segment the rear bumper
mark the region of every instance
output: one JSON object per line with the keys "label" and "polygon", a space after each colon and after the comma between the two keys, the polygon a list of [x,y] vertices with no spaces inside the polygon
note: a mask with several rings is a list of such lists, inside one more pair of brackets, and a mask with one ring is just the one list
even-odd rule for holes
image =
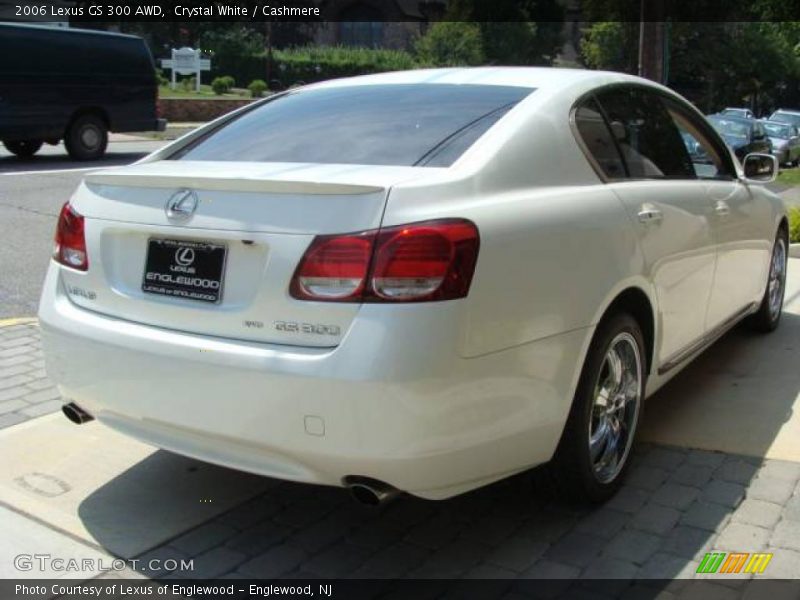
{"label": "rear bumper", "polygon": [[282,479],[336,485],[349,475],[372,477],[413,494],[429,498],[443,498],[475,488],[550,459],[563,429],[575,381],[577,360],[589,331],[581,330],[478,358],[462,359],[456,353],[460,310],[458,302],[403,306],[365,305],[342,343],[335,349],[303,348],[201,337],[110,318],[75,306],[60,288],[59,266],[50,265],[39,310],[47,368],[66,400],[73,400],[104,424],[154,445],[209,462]]}

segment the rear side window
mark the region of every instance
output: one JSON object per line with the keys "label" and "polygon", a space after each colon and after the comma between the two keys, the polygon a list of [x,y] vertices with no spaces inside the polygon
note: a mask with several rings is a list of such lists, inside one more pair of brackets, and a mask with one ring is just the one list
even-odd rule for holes
{"label": "rear side window", "polygon": [[449,166],[505,113],[532,92],[533,88],[485,85],[415,84],[368,85],[302,90],[288,93],[245,113],[220,129],[194,142],[169,158],[202,161],[238,161],[413,166]]}
{"label": "rear side window", "polygon": [[575,113],[575,123],[581,138],[584,143],[589,154],[600,170],[610,179],[620,179],[627,175],[617,146],[595,100],[591,99],[579,106]]}
{"label": "rear side window", "polygon": [[601,92],[596,97],[605,114],[610,132],[616,143],[627,170],[628,177],[635,179],[694,179],[695,175],[691,160],[680,134],[658,95],[639,88],[630,88],[622,87]]}

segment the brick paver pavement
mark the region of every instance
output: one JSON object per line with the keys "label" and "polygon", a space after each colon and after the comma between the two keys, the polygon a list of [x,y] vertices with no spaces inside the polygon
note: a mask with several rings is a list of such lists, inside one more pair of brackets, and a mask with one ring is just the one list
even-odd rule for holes
{"label": "brick paver pavement", "polygon": [[60,409],[61,403],[59,395],[52,383],[46,376],[41,348],[38,324],[33,320],[0,327],[0,428],[8,427],[32,418],[53,412]]}
{"label": "brick paver pavement", "polygon": [[[151,551],[139,558],[194,558],[194,571],[146,574],[150,576],[185,577],[544,578],[611,578],[651,580],[692,576],[706,551],[771,552],[775,555],[762,577],[800,578],[800,464],[680,448],[643,445],[636,452],[629,477],[619,494],[605,505],[592,509],[571,507],[551,495],[543,477],[522,475],[447,501],[431,502],[404,496],[379,509],[367,509],[352,502],[344,490],[275,481],[268,491]],[[0,327],[0,428],[59,409],[58,394],[43,372],[38,326],[33,322]],[[709,597],[725,597],[739,581],[706,575]],[[680,582],[663,592],[664,598],[680,596]]]}

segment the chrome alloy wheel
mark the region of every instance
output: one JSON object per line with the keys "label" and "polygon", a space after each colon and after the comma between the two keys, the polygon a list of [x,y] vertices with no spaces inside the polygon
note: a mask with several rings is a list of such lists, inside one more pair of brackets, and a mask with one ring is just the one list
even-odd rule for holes
{"label": "chrome alloy wheel", "polygon": [[783,300],[783,293],[785,284],[787,255],[786,250],[786,244],[783,237],[779,236],[776,241],[771,262],[768,283],[768,297],[769,315],[772,320],[776,319],[782,308]]}
{"label": "chrome alloy wheel", "polygon": [[589,429],[589,451],[592,468],[595,476],[600,483],[609,483],[615,479],[624,466],[633,441],[642,395],[642,363],[639,348],[634,337],[626,332],[621,332],[613,338],[603,360],[594,389],[594,397]]}

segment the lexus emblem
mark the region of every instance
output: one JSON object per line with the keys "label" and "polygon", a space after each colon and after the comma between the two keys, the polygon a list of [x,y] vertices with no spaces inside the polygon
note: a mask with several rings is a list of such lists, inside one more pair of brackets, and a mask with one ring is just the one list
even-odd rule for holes
{"label": "lexus emblem", "polygon": [[179,265],[183,267],[188,267],[194,262],[195,258],[195,252],[193,248],[189,247],[181,247],[176,251],[175,256],[175,262]]}
{"label": "lexus emblem", "polygon": [[181,189],[174,193],[167,202],[165,210],[168,219],[175,221],[180,221],[189,219],[194,213],[198,204],[198,198],[195,192],[189,189]]}

